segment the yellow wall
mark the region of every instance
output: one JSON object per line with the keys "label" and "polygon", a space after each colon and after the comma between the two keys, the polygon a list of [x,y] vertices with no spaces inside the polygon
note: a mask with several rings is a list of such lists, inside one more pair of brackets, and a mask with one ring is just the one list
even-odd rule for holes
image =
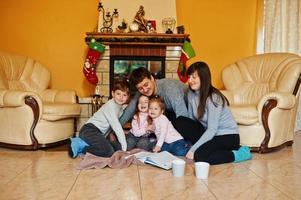
{"label": "yellow wall", "polygon": [[234,62],[238,59],[255,54],[256,28],[256,12],[257,0],[177,0],[177,7],[178,25],[184,24],[186,32],[191,35],[191,41],[196,53],[196,57],[190,60],[189,63],[199,60],[205,61],[211,68],[213,84],[218,88],[222,88],[221,75],[222,68]]}
{"label": "yellow wall", "polygon": [[[37,60],[46,66],[51,72],[52,78],[51,83],[51,87],[59,89],[76,89],[78,96],[88,96],[93,93],[94,87],[85,80],[82,71],[83,62],[87,51],[87,47],[84,41],[85,33],[93,30],[97,23],[98,14],[97,10],[98,0],[91,0],[87,1],[77,0],[47,0],[49,1],[31,0],[22,1],[16,0],[10,0],[8,1],[0,1],[0,50],[16,53],[29,56]],[[239,58],[254,54],[255,45],[255,25],[257,0],[230,0],[226,1],[222,0],[176,0],[177,4],[178,25],[183,24],[186,30],[191,36],[192,44],[196,51],[197,56],[189,62],[201,59],[205,61],[211,66],[214,84],[218,87],[222,86],[220,78],[220,74],[222,67],[233,62]]]}

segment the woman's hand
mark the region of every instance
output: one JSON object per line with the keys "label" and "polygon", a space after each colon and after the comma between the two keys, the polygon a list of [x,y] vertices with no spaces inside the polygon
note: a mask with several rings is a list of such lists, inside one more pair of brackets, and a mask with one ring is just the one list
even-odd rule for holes
{"label": "woman's hand", "polygon": [[193,160],[194,158],[194,153],[190,151],[188,151],[186,155],[186,158]]}
{"label": "woman's hand", "polygon": [[153,152],[157,152],[156,153],[161,151],[161,147],[157,146],[156,145],[153,149]]}

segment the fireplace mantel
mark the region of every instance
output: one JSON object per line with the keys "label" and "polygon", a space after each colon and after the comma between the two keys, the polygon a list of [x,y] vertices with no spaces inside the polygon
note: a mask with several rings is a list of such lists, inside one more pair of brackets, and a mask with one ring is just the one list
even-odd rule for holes
{"label": "fireplace mantel", "polygon": [[150,33],[105,33],[91,32],[87,32],[86,35],[85,41],[88,42],[93,38],[97,41],[102,43],[106,45],[150,45],[171,46],[182,46],[185,40],[189,38],[189,34],[172,34]]}
{"label": "fireplace mantel", "polygon": [[162,70],[162,77],[169,78],[178,79],[177,70],[183,44],[188,39],[189,35],[187,34],[170,34],[148,33],[109,33],[87,32],[85,39],[87,45],[93,37],[97,41],[105,45],[105,50],[98,62],[96,69],[97,76],[99,81],[97,85],[100,94],[109,97],[110,93],[110,88],[115,75],[114,70],[114,63],[124,60],[136,60],[147,61],[147,67],[151,67],[157,68],[154,66],[160,65]]}

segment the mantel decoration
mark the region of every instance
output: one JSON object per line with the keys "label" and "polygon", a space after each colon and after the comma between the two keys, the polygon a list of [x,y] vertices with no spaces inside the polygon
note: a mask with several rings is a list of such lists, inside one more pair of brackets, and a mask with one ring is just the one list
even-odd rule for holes
{"label": "mantel decoration", "polygon": [[172,34],[174,30],[176,22],[177,21],[173,18],[165,18],[162,20],[162,24],[163,30],[164,30],[166,34]]}
{"label": "mantel decoration", "polygon": [[141,5],[134,18],[134,20],[132,24],[130,25],[130,29],[132,32],[136,32],[136,31],[148,33],[148,20],[147,20],[144,18],[145,14],[144,7]]}
{"label": "mantel decoration", "polygon": [[118,13],[117,9],[114,9],[114,11],[112,15],[111,15],[109,11],[108,11],[105,13],[103,6],[101,2],[99,2],[98,9],[99,12],[102,12],[103,16],[103,26],[100,30],[101,33],[112,33],[113,31],[112,27],[113,23],[113,18],[118,18]]}
{"label": "mantel decoration", "polygon": [[98,61],[100,57],[103,53],[105,50],[105,46],[98,42],[97,42],[93,37],[89,43],[88,42],[89,49],[87,54],[86,57],[83,69],[83,72],[86,78],[91,84],[96,85],[97,85],[98,81],[98,79],[96,73],[96,69]]}

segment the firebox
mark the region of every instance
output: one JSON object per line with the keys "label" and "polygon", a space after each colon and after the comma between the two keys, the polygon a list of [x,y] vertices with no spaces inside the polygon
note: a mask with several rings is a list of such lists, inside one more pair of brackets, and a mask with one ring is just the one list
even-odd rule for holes
{"label": "firebox", "polygon": [[153,56],[110,56],[110,95],[111,93],[112,87],[115,79],[122,78],[128,79],[131,72],[136,69],[140,67],[143,67],[149,70],[155,79],[158,79],[165,78],[165,57]]}

